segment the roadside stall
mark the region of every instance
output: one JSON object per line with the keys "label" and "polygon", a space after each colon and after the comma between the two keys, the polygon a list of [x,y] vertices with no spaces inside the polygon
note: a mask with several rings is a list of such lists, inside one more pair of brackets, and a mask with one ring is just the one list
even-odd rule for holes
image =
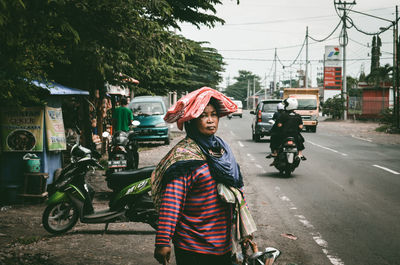
{"label": "roadside stall", "polygon": [[47,196],[46,185],[52,183],[56,169],[62,167],[62,151],[66,150],[66,137],[62,109],[62,103],[66,96],[88,96],[89,92],[73,88],[66,87],[56,83],[43,83],[35,81],[32,83],[49,91],[49,95],[46,99],[46,106],[42,107],[25,107],[13,109],[2,109],[0,117],[0,124],[1,146],[2,154],[0,157],[0,189],[2,196],[2,203],[14,203],[20,199],[31,198],[42,198]]}

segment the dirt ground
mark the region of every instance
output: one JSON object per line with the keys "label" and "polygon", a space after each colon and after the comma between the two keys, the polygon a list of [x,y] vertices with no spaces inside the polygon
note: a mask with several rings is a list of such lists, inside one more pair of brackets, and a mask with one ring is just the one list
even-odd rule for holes
{"label": "dirt ground", "polygon": [[[37,265],[88,264],[158,264],[153,258],[153,247],[155,232],[149,225],[138,223],[123,223],[111,224],[108,233],[104,233],[104,224],[84,224],[78,223],[71,231],[59,236],[53,236],[46,232],[41,223],[41,217],[46,203],[40,203],[27,203],[1,207],[0,214],[0,264],[33,264]],[[400,135],[394,135],[376,132],[377,123],[330,121],[322,121],[319,126],[318,131],[322,133],[325,126],[338,133],[348,135],[368,141],[384,144],[400,144]],[[174,131],[171,145],[167,146],[156,144],[142,144],[140,152],[140,167],[154,165],[169,151],[172,146],[185,135]],[[105,194],[109,191],[106,186],[102,170],[90,175],[89,179],[98,193],[95,199],[95,208],[106,208]]]}

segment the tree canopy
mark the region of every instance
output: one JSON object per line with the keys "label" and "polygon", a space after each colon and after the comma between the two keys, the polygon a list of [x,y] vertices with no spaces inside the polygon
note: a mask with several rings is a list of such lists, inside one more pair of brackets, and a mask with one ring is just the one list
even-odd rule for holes
{"label": "tree canopy", "polygon": [[130,76],[140,80],[140,85],[134,88],[144,94],[165,94],[171,90],[184,91],[196,89],[203,85],[214,86],[220,82],[224,64],[221,56],[215,49],[208,47],[206,43],[191,41],[170,30],[178,27],[178,22],[187,22],[197,26],[204,25],[211,27],[224,21],[216,16],[215,6],[222,3],[218,0],[193,0],[184,2],[176,0],[77,0],[73,1],[55,0],[48,1],[0,0],[0,100],[2,104],[20,104],[38,102],[38,89],[30,84],[30,80],[48,80],[89,91],[103,88],[106,82],[113,84],[123,84],[124,75]]}
{"label": "tree canopy", "polygon": [[247,99],[247,93],[248,87],[250,88],[251,92],[252,95],[253,91],[253,87],[255,84],[255,88],[256,92],[260,90],[261,85],[260,84],[260,77],[256,75],[249,71],[243,70],[239,70],[239,76],[233,78],[237,81],[236,82],[226,88],[226,94],[229,96],[242,101],[246,101]]}

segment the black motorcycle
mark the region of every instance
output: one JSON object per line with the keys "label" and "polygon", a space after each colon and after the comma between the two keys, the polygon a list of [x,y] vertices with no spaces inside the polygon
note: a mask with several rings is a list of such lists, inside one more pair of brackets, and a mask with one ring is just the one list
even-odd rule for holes
{"label": "black motorcycle", "polygon": [[[111,137],[110,143],[108,147],[108,169],[106,173],[107,176],[115,172],[119,172],[125,170],[133,169],[137,169],[139,162],[138,143],[135,137],[135,131],[131,130],[128,132],[118,131]],[[104,131],[103,138],[109,138],[109,133]],[[137,126],[141,123],[137,121],[133,121],[133,127]]]}
{"label": "black motorcycle", "polygon": [[71,229],[79,219],[83,223],[106,223],[105,230],[107,230],[109,223],[118,222],[142,222],[150,224],[154,228],[156,228],[157,214],[150,196],[151,184],[150,176],[155,167],[150,167],[122,172],[117,172],[110,175],[107,180],[109,186],[114,191],[109,202],[109,209],[99,211],[95,211],[92,203],[95,193],[94,189],[87,183],[85,177],[90,170],[103,167],[92,156],[92,151],[77,144],[71,150],[71,163],[62,169],[60,176],[51,186],[49,190],[50,196],[46,203],[47,206],[43,213],[42,219],[43,227],[49,232],[55,234],[63,233]]}
{"label": "black motorcycle", "polygon": [[298,150],[295,142],[293,137],[287,137],[280,146],[278,150],[278,154],[275,158],[273,164],[279,171],[280,173],[286,177],[290,177],[292,172],[299,166],[301,160],[298,155]]}

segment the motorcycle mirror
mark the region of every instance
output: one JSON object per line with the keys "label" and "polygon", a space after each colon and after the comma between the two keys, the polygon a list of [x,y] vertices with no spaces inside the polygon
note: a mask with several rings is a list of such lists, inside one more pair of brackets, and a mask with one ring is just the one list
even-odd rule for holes
{"label": "motorcycle mirror", "polygon": [[133,126],[139,126],[140,124],[140,122],[136,120],[133,120],[132,123]]}
{"label": "motorcycle mirror", "polygon": [[102,134],[103,139],[104,138],[107,138],[110,134],[108,131],[104,131]]}

